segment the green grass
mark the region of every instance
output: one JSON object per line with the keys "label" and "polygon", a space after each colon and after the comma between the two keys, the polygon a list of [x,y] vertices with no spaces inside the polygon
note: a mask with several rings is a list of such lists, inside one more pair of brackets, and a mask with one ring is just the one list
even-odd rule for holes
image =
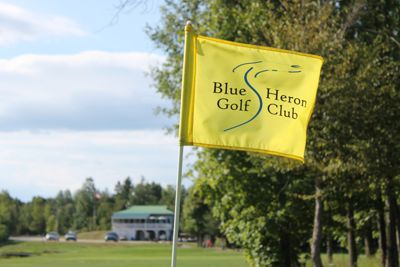
{"label": "green grass", "polygon": [[[12,253],[19,252],[32,253],[32,257],[20,258],[12,257],[8,258],[0,257],[0,267],[7,267],[78,267],[130,267],[134,266],[141,267],[156,267],[169,266],[170,262],[171,246],[167,244],[127,244],[122,242],[116,243],[107,243],[91,244],[75,243],[53,242],[21,242],[17,243],[11,243],[0,247],[0,254]],[[216,249],[204,249],[186,245],[178,249],[178,256],[177,267],[248,267],[241,252],[231,251],[223,251]]]}
{"label": "green grass", "polygon": [[[114,243],[96,243],[92,244],[78,243],[73,242],[69,243],[61,242],[11,242],[0,247],[0,254],[24,252],[32,254],[32,256],[24,258],[11,257],[7,258],[0,256],[0,266],[5,267],[116,267],[155,267],[170,266],[171,245],[167,244],[130,244],[122,242]],[[193,245],[186,244],[178,249],[178,258],[177,267],[248,267],[243,255],[241,252],[229,250],[224,251],[217,249],[206,249],[198,248]],[[361,254],[358,263],[358,267],[379,267],[379,256],[368,258]],[[343,267],[348,266],[348,254],[334,254],[334,267]],[[326,255],[322,255],[324,266],[329,267]],[[312,267],[311,262],[309,260],[306,267]]]}
{"label": "green grass", "polygon": [[[322,259],[324,266],[329,267],[344,267],[349,266],[349,259],[348,254],[334,254],[333,259],[333,265],[329,265],[328,263],[328,259],[326,254],[322,254]],[[367,257],[364,255],[360,255],[358,258],[358,267],[380,267],[380,260],[379,255],[377,255],[373,257]],[[311,261],[307,262],[307,267],[311,267],[312,266]]]}
{"label": "green grass", "polygon": [[83,239],[92,240],[104,240],[104,238],[106,231],[93,231],[89,232],[85,232],[79,233],[77,235],[78,239],[80,239],[85,240]]}

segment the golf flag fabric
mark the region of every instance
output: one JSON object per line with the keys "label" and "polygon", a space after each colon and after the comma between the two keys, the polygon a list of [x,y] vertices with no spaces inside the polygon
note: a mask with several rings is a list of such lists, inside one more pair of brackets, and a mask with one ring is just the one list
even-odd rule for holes
{"label": "golf flag fabric", "polygon": [[304,161],[307,126],[313,110],[323,58],[319,56],[272,48],[238,43],[197,35],[189,24],[185,29],[185,44],[180,121],[180,144],[259,152],[282,156]]}

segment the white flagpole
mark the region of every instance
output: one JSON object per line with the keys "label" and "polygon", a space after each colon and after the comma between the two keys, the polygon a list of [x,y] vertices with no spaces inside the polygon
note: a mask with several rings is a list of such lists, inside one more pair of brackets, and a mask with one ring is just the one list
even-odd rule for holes
{"label": "white flagpole", "polygon": [[178,170],[176,182],[176,189],[175,202],[174,223],[173,233],[172,252],[171,267],[176,267],[176,254],[178,238],[180,211],[181,186],[182,174],[183,149],[184,145],[180,145],[179,152],[178,166]]}
{"label": "white flagpole", "polygon": [[[180,210],[181,188],[182,172],[183,150],[184,146],[180,139],[180,144],[178,162],[178,169],[176,183],[175,207],[174,218],[173,238],[172,247],[171,267],[176,267],[176,261],[177,247],[179,227]],[[185,28],[185,43],[183,64],[182,79],[182,89],[181,93],[182,93],[181,101],[183,101],[183,95],[185,83],[185,68],[187,64],[186,60],[187,54],[189,51],[188,35],[190,34],[188,32],[191,28],[191,22],[187,20]],[[182,127],[182,109],[181,110],[181,114],[180,127]],[[182,102],[180,107],[182,108]]]}

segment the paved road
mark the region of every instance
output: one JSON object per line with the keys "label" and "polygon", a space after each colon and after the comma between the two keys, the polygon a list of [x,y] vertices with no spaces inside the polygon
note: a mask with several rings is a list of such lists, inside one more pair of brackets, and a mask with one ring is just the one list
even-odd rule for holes
{"label": "paved road", "polygon": [[[13,241],[36,242],[53,242],[51,241],[47,241],[44,237],[40,236],[18,236],[16,237],[10,237],[9,239]],[[126,244],[136,245],[143,244],[166,243],[171,243],[169,242],[161,241],[163,242],[144,241],[122,241],[119,243]],[[100,239],[101,240],[89,239],[78,239],[77,243],[105,243],[105,241]],[[60,237],[60,241],[58,242],[74,242],[72,241],[67,241],[62,237]],[[109,243],[114,243],[112,242],[106,242]]]}

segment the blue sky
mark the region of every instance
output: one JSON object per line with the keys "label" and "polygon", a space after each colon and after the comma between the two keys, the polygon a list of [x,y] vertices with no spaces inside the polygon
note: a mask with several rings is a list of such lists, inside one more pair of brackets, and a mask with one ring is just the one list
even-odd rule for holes
{"label": "blue sky", "polygon": [[5,189],[13,196],[25,201],[36,195],[53,196],[60,190],[69,189],[74,191],[80,187],[86,177],[93,177],[98,188],[113,191],[116,182],[130,176],[136,183],[143,176],[148,180],[164,184],[174,184],[176,172],[178,145],[175,137],[165,135],[163,128],[172,122],[167,117],[154,115],[155,107],[169,105],[155,91],[150,77],[146,73],[153,67],[162,63],[165,57],[148,38],[144,31],[145,24],[156,25],[160,20],[159,7],[162,1],[146,1],[119,14],[118,19],[113,19],[119,0],[96,1],[92,0],[79,1],[53,0],[0,0],[0,189]]}

